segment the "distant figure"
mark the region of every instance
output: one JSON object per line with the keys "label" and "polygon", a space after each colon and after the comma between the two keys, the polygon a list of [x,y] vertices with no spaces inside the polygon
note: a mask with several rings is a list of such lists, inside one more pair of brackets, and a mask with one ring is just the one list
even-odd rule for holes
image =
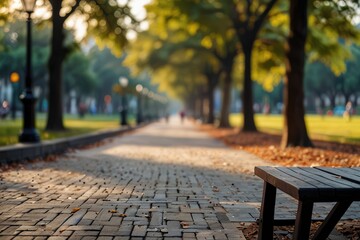
{"label": "distant figure", "polygon": [[183,110],[178,114],[180,114],[181,122],[182,124],[184,121],[185,115],[185,111]]}
{"label": "distant figure", "polygon": [[344,111],[343,117],[347,118],[349,120],[351,119],[352,111],[352,102],[350,101],[349,100],[345,106],[345,113]]}
{"label": "distant figure", "polygon": [[265,103],[263,108],[263,112],[266,116],[267,115],[270,113],[270,104],[269,103]]}
{"label": "distant figure", "polygon": [[87,105],[86,107],[85,103],[80,103],[78,109],[78,113],[80,118],[83,118],[84,117],[86,112],[87,112]]}
{"label": "distant figure", "polygon": [[166,112],[165,117],[166,123],[170,122],[169,121],[169,114],[167,113]]}

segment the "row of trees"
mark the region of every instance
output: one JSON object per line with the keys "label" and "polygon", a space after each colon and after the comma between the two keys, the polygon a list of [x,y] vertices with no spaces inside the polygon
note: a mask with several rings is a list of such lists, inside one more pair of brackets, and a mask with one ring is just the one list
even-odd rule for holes
{"label": "row of trees", "polygon": [[[357,101],[360,96],[360,73],[358,70],[360,67],[360,49],[359,45],[353,45],[350,47],[352,58],[346,61],[346,72],[337,75],[325,64],[319,61],[311,62],[307,61],[305,67],[304,87],[305,93],[306,111],[312,113],[316,112],[321,113],[325,113],[325,110],[329,110],[333,109],[340,104],[344,105],[350,100],[353,104],[354,109],[358,108]],[[280,112],[282,100],[283,83],[281,82],[277,85],[270,84],[266,85],[256,82],[254,86],[254,101],[259,104],[269,103],[274,110],[274,112]],[[341,98],[342,102],[336,102]]]}
{"label": "row of trees", "polygon": [[[154,81],[160,84],[160,88],[184,100],[190,108],[194,102],[201,102],[196,106],[202,106],[208,102],[208,122],[213,123],[213,96],[215,87],[221,86],[223,94],[220,127],[229,127],[228,121],[231,88],[235,85],[241,90],[244,119],[243,131],[256,131],[253,108],[253,79],[265,86],[278,84],[284,78],[285,127],[282,146],[301,145],[312,145],[307,135],[304,121],[303,92],[303,73],[305,58],[314,61],[321,61],[338,75],[345,70],[345,60],[350,57],[348,41],[359,40],[359,32],[352,22],[360,3],[356,0],[311,0],[307,1],[293,0],[258,0],[254,1],[240,0],[225,1],[217,0],[176,0],[168,1],[154,0],[147,6],[149,29],[140,33],[137,39],[130,47],[125,62],[137,73],[150,69]],[[108,45],[116,54],[128,44],[126,33],[130,30],[137,30],[139,22],[132,13],[128,3],[98,0],[91,1],[83,0],[47,0],[42,7],[53,13],[48,21],[52,23],[51,40],[48,65],[49,75],[49,113],[46,130],[64,130],[62,112],[63,62],[74,46],[65,33],[65,22],[74,17],[82,19],[87,28],[88,37],[93,36],[99,45]],[[0,8],[9,7],[9,1],[2,1]],[[15,15],[1,15],[0,18],[10,18]]]}
{"label": "row of trees", "polygon": [[[45,0],[39,2],[44,11],[51,12],[49,19],[43,19],[48,15],[43,15],[39,21],[43,24],[51,23],[50,45],[49,56],[47,63],[49,81],[48,86],[49,108],[46,127],[47,130],[54,131],[64,130],[63,117],[63,65],[64,61],[73,48],[73,42],[67,38],[65,29],[67,20],[78,18],[82,20],[87,31],[89,37],[93,37],[102,46],[109,46],[115,53],[120,54],[122,49],[128,42],[126,36],[127,32],[131,30],[136,30],[138,26],[138,22],[132,13],[128,3],[122,3],[121,5],[116,1],[111,1],[95,0],[91,1],[83,0],[74,0],[70,1],[60,0]],[[2,23],[14,20],[14,18],[18,18],[22,15],[21,11],[12,8],[12,1],[5,0],[0,3],[0,19]]]}
{"label": "row of trees", "polygon": [[[108,78],[101,73],[102,69],[106,64],[101,65],[95,60],[106,54],[106,50],[102,51],[95,47],[86,55],[81,51],[80,46],[73,44],[71,52],[69,52],[64,63],[64,69],[63,94],[67,99],[71,90],[76,91],[79,99],[95,94],[99,97],[111,93],[111,86],[116,80],[116,76],[112,80],[111,84],[103,85],[100,79],[103,77],[104,81],[109,82]],[[23,75],[25,67],[25,63],[24,59],[25,53],[25,30],[22,22],[17,21],[11,24],[7,24],[1,28],[5,34],[1,40],[3,49],[0,53],[0,77],[9,83],[9,77],[12,72],[18,72],[23,82]],[[42,107],[42,101],[47,97],[48,87],[47,89],[48,76],[47,61],[49,57],[50,48],[48,43],[50,39],[50,29],[47,25],[42,27],[34,29],[33,46],[33,79],[34,85],[42,87],[41,95],[39,96],[38,105]],[[111,73],[120,69],[120,74],[129,75],[129,69],[124,70],[120,68],[112,68]],[[116,66],[122,63],[112,55],[112,59],[108,58],[108,62],[113,61],[117,61]],[[103,86],[107,86],[105,90]]]}
{"label": "row of trees", "polygon": [[[116,57],[109,48],[100,49],[93,43],[89,43],[82,47],[74,41],[70,31],[66,31],[65,34],[71,44],[68,45],[69,52],[64,60],[63,69],[62,93],[63,109],[70,111],[71,95],[72,91],[76,92],[76,103],[84,102],[88,97],[96,100],[98,111],[105,111],[104,96],[108,95],[112,96],[112,103],[116,111],[121,104],[121,100],[119,94],[113,91],[114,86],[119,85],[118,77],[124,77],[128,79],[131,86],[135,89],[135,85],[139,84],[155,92],[157,91],[156,86],[150,84],[150,80],[148,76],[135,77],[131,76],[129,68],[125,67],[122,63],[126,56]],[[20,73],[20,80],[24,83],[24,75],[25,63],[24,58],[26,49],[24,44],[26,35],[23,22],[18,21],[6,24],[0,28],[3,35],[0,40],[0,46],[3,48],[0,51],[0,79],[4,79],[6,84],[10,84],[10,73],[15,72]],[[51,35],[51,29],[47,24],[34,28],[33,45],[33,84],[41,89],[39,98],[37,102],[38,110],[44,110],[44,102],[48,98],[49,92],[48,86],[49,76],[47,66],[50,50],[49,42]]]}
{"label": "row of trees", "polygon": [[[308,137],[304,120],[303,91],[304,65],[305,59],[312,61],[321,61],[337,74],[345,71],[345,60],[350,57],[349,42],[359,40],[359,31],[351,21],[356,14],[358,1],[283,1],[269,0],[247,1],[240,0],[226,1],[189,1],[174,0],[172,1],[154,1],[147,7],[150,25],[148,31],[141,34],[133,45],[126,61],[131,67],[136,64],[138,72],[146,68],[150,68],[156,81],[165,89],[170,89],[187,102],[188,108],[194,108],[193,103],[198,101],[208,103],[208,122],[213,124],[213,93],[215,86],[221,85],[223,98],[219,127],[228,127],[230,92],[233,85],[238,85],[242,95],[244,122],[242,131],[257,131],[254,120],[252,79],[264,85],[276,85],[284,78],[285,125],[282,143],[283,147],[296,145],[311,146],[312,144]],[[208,95],[204,101],[204,91]]]}
{"label": "row of trees", "polygon": [[352,45],[350,49],[352,55],[352,59],[346,61],[346,72],[337,75],[330,70],[327,66],[320,62],[311,63],[306,65],[305,72],[306,72],[305,79],[305,88],[309,94],[311,94],[319,99],[320,99],[322,108],[326,107],[325,106],[325,99],[330,99],[330,108],[333,109],[336,105],[336,100],[335,102],[337,96],[342,96],[345,103],[352,100],[355,108],[357,105],[356,99],[358,99],[360,95],[360,74],[359,70],[360,66],[360,45]]}

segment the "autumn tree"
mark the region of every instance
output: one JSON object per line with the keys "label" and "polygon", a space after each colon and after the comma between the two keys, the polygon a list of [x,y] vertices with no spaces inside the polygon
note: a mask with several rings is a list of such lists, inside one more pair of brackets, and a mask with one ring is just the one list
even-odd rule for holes
{"label": "autumn tree", "polygon": [[285,121],[281,143],[282,147],[295,146],[312,146],[312,142],[308,136],[304,117],[305,113],[303,102],[304,97],[303,84],[305,57],[305,47],[308,23],[307,18],[307,1],[303,0],[290,0],[290,33],[288,39],[287,64],[286,76],[284,84],[284,109]]}
{"label": "autumn tree", "polygon": [[[230,96],[232,81],[232,71],[234,63],[234,59],[237,55],[238,50],[234,38],[234,33],[229,30],[230,24],[224,19],[211,18],[211,16],[203,16],[214,23],[208,28],[200,25],[188,19],[187,15],[178,10],[173,2],[155,1],[147,7],[150,17],[148,20],[150,24],[148,31],[140,34],[138,39],[132,46],[129,52],[129,58],[134,60],[127,60],[129,66],[135,64],[141,67],[149,67],[154,71],[168,66],[174,68],[182,69],[179,76],[184,79],[184,73],[193,70],[193,76],[201,75],[200,79],[206,79],[206,85],[209,104],[209,114],[207,122],[214,123],[213,108],[213,98],[214,90],[219,81],[221,72],[223,74],[222,88],[223,102],[221,110],[220,127],[229,127],[228,115],[229,115]],[[169,77],[161,79],[165,82],[169,81]],[[212,28],[218,28],[214,33]],[[198,81],[193,81],[193,86],[195,83]],[[179,71],[173,71],[174,74]],[[192,54],[190,58],[188,54]]]}
{"label": "autumn tree", "polygon": [[[304,117],[305,113],[303,101],[304,99],[304,88],[303,84],[305,57],[305,46],[308,29],[308,2],[299,0],[290,0],[290,31],[287,43],[287,66],[284,91],[284,126],[281,144],[283,148],[291,146],[313,146],[313,145],[308,135]],[[314,25],[318,20],[318,26],[323,26],[323,31],[333,37],[329,39],[324,38],[324,35],[317,35],[313,34],[311,41],[318,41],[314,58],[318,57],[327,60],[331,59],[338,63],[342,59],[340,66],[345,68],[344,54],[343,47],[338,44],[339,40],[337,37],[341,35],[345,39],[355,40],[360,38],[359,31],[354,26],[351,21],[356,14],[357,5],[359,2],[355,1],[351,1],[351,3],[344,1],[340,5],[331,0],[327,1],[312,1],[315,13],[317,18],[312,19]],[[323,46],[333,44],[334,49],[327,49]],[[343,58],[334,59],[334,55],[343,56]],[[337,66],[333,66],[335,71]]]}
{"label": "autumn tree", "polygon": [[63,122],[62,81],[62,65],[68,50],[65,43],[66,39],[64,33],[65,22],[73,15],[83,18],[87,24],[87,29],[90,35],[94,36],[102,45],[106,44],[115,50],[119,50],[127,44],[126,34],[129,28],[136,22],[131,13],[130,8],[127,4],[123,5],[119,5],[116,1],[112,0],[108,1],[96,0],[92,1],[84,0],[74,0],[70,2],[62,0],[49,0],[51,5],[52,17],[52,32],[51,49],[49,61],[49,113],[46,126],[46,130],[64,130]]}
{"label": "autumn tree", "polygon": [[[119,53],[127,43],[126,33],[130,30],[136,30],[138,26],[138,20],[132,15],[130,4],[131,0],[119,2],[114,0],[105,1],[103,0],[50,0],[42,2],[45,6],[40,6],[51,13],[52,33],[50,44],[50,54],[48,63],[49,75],[49,109],[46,127],[47,130],[64,130],[63,119],[62,82],[63,72],[62,66],[65,58],[72,50],[73,45],[65,33],[66,24],[72,19],[76,19],[81,22],[81,28],[85,28],[88,37],[93,36],[99,45],[103,46],[107,45],[115,52]],[[6,12],[9,13],[11,8],[11,1],[6,0],[1,2],[0,9],[0,22],[7,16],[2,13]]]}
{"label": "autumn tree", "polygon": [[254,121],[252,83],[252,55],[255,42],[262,27],[270,11],[278,0],[270,0],[268,1],[231,1],[231,5],[232,13],[230,18],[242,47],[242,51],[244,56],[244,74],[243,101],[243,105],[244,123],[242,129],[244,131],[257,131],[257,129]]}

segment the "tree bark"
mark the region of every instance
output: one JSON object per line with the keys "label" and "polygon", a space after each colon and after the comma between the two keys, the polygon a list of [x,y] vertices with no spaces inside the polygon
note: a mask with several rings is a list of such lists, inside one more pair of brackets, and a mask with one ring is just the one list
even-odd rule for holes
{"label": "tree bark", "polygon": [[222,95],[221,112],[219,126],[217,127],[222,128],[228,128],[230,127],[229,118],[229,111],[231,95],[231,88],[232,80],[231,75],[232,71],[232,67],[228,66],[229,68],[228,67],[225,71],[224,83],[223,86]]}
{"label": "tree bark", "polygon": [[203,115],[203,99],[202,92],[200,88],[198,88],[194,96],[194,118],[197,119],[202,119]]}
{"label": "tree bark", "polygon": [[245,66],[244,75],[244,87],[242,95],[243,103],[243,115],[244,119],[242,131],[247,131],[256,132],[257,130],[254,119],[253,102],[252,80],[251,73],[251,68],[253,41],[249,39],[249,42],[243,44],[244,50],[244,55],[245,63],[244,68]]}
{"label": "tree bark", "polygon": [[336,104],[335,97],[336,99],[336,93],[331,93],[333,92],[329,93],[328,92],[328,96],[330,101],[330,105],[331,109],[335,108]]}
{"label": "tree bark", "polygon": [[214,93],[215,87],[212,81],[212,79],[208,79],[208,92],[207,90],[208,98],[208,106],[209,110],[207,119],[207,123],[212,124],[213,124],[215,120],[214,113]]}
{"label": "tree bark", "polygon": [[282,136],[281,146],[284,148],[292,146],[313,146],[307,132],[304,116],[305,116],[304,103],[304,89],[303,84],[305,56],[305,46],[307,31],[307,0],[290,0],[290,34],[288,38],[288,43],[286,71],[284,94],[284,103],[285,107],[284,112],[284,128]]}
{"label": "tree bark", "polygon": [[49,61],[48,65],[49,71],[49,106],[47,122],[46,126],[46,130],[59,131],[64,130],[63,117],[62,87],[62,66],[64,58],[64,50],[63,46],[64,38],[64,19],[60,16],[61,4],[62,1],[52,1],[52,18],[53,26],[52,30],[51,49]]}
{"label": "tree bark", "polygon": [[207,85],[207,89],[208,107],[208,114],[207,118],[206,123],[211,124],[212,124],[215,122],[214,109],[214,96],[215,86],[217,85],[219,74],[209,73],[207,75],[206,73]]}
{"label": "tree bark", "polygon": [[[260,30],[263,23],[271,10],[277,1],[278,0],[270,0],[265,6],[264,10],[256,16],[256,14],[252,11],[252,7],[253,1],[246,1],[246,7],[245,14],[242,14],[237,11],[237,7],[235,1],[233,1],[233,14],[232,19],[235,29],[237,36],[241,43],[243,49],[245,62],[244,67],[244,88],[242,96],[243,102],[243,108],[244,122],[243,126],[242,131],[249,131],[256,132],[257,130],[254,119],[253,102],[252,80],[251,73],[252,68],[251,64],[253,46],[255,42],[257,34]],[[241,15],[245,15],[246,19],[241,21],[242,17]],[[255,15],[256,17],[254,23],[252,20]]]}

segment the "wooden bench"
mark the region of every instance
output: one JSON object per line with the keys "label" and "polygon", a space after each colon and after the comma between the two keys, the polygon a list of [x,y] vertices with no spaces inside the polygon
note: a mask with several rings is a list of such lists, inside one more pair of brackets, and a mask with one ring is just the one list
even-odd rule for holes
{"label": "wooden bench", "polygon": [[294,239],[304,240],[309,238],[310,229],[313,206],[315,202],[336,202],[335,205],[317,230],[313,238],[317,240],[322,239],[326,239],[353,201],[360,201],[360,167],[355,168],[306,167],[255,167],[255,174],[264,180],[264,185],[262,202],[259,223],[259,232],[258,239],[273,239],[273,227],[275,224],[274,216],[276,195],[277,188],[298,200],[298,207],[295,222]]}

